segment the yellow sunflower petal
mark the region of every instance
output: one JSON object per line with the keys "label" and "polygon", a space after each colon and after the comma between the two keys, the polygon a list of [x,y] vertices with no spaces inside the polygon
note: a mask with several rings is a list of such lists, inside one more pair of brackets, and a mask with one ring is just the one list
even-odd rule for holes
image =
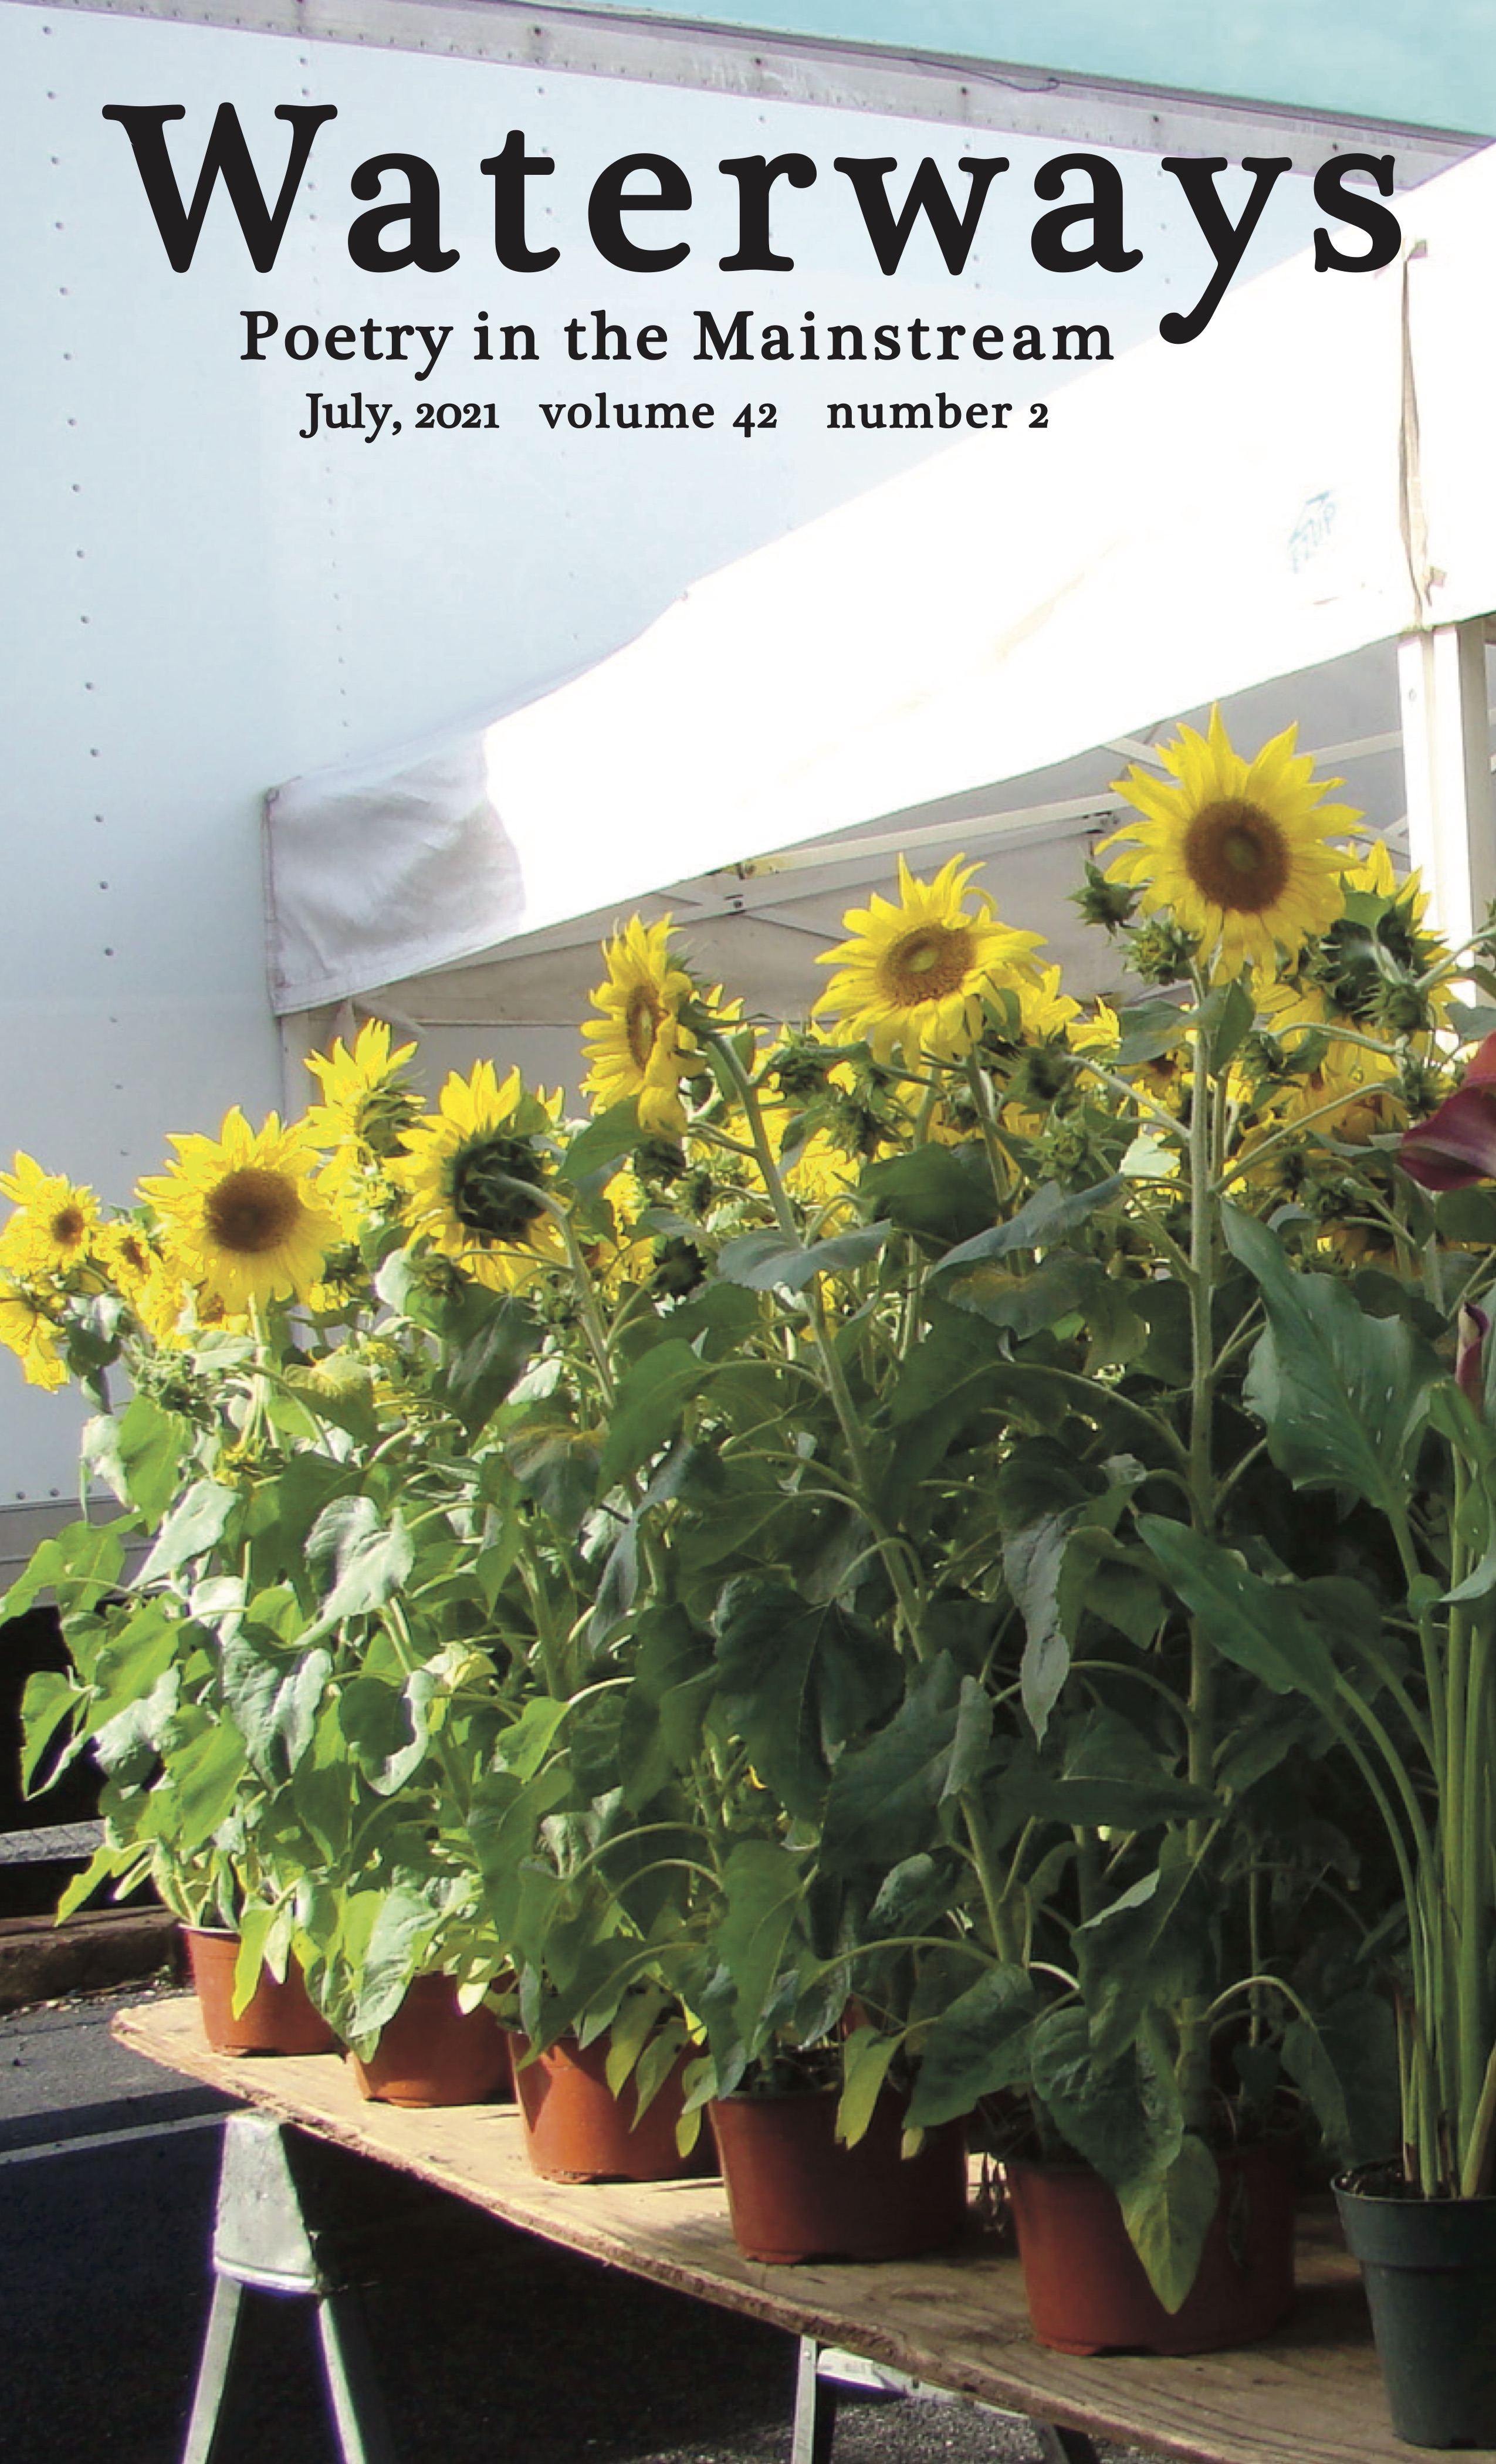
{"label": "yellow sunflower petal", "polygon": [[818,959],[840,970],[814,1005],[815,1013],[837,1018],[845,1035],[868,1042],[878,1060],[887,1062],[899,1052],[906,1067],[916,1069],[925,1054],[952,1063],[968,1053],[983,1025],[983,994],[1038,980],[1031,955],[1042,945],[1042,936],[1001,925],[986,893],[973,893],[974,908],[966,904],[974,866],[953,857],[930,884],[913,877],[901,855],[897,905],[875,894],[867,909],[849,911],[843,919],[852,936]]}
{"label": "yellow sunflower petal", "polygon": [[342,1237],[342,1225],[312,1179],[319,1158],[300,1126],[283,1128],[274,1112],[256,1133],[236,1106],[226,1114],[217,1140],[195,1133],[171,1138],[179,1158],[166,1174],[143,1179],[140,1190],[157,1212],[172,1265],[201,1288],[205,1303],[234,1315],[275,1299],[304,1298],[319,1278],[324,1252]]}
{"label": "yellow sunflower petal", "polygon": [[398,1177],[406,1194],[406,1219],[411,1230],[491,1289],[513,1289],[530,1278],[544,1261],[565,1263],[565,1243],[544,1199],[549,1195],[550,1162],[544,1142],[560,1122],[561,1097],[526,1091],[517,1066],[499,1083],[493,1062],[481,1061],[465,1079],[452,1071],[440,1093],[437,1110],[407,1131]]}
{"label": "yellow sunflower petal", "polygon": [[648,927],[636,916],[603,948],[607,979],[590,996],[603,1018],[585,1023],[581,1031],[589,1049],[583,1087],[601,1111],[631,1098],[637,1099],[640,1125],[658,1135],[676,1138],[684,1133],[687,1118],[679,1090],[695,1050],[693,1040],[680,1023],[679,1007],[695,993],[691,978],[671,960],[669,948],[673,929],[669,916]]}
{"label": "yellow sunflower petal", "polygon": [[1330,841],[1354,832],[1360,817],[1353,808],[1322,801],[1340,781],[1314,781],[1311,756],[1297,754],[1295,727],[1269,740],[1249,763],[1234,751],[1218,710],[1213,711],[1207,737],[1182,725],[1177,742],[1158,749],[1173,784],[1134,767],[1115,786],[1142,819],[1124,823],[1100,850],[1118,849],[1108,876],[1140,889],[1143,913],[1166,909],[1225,975],[1254,964],[1272,970],[1280,948],[1295,955],[1306,940],[1326,931],[1344,911],[1345,854]]}

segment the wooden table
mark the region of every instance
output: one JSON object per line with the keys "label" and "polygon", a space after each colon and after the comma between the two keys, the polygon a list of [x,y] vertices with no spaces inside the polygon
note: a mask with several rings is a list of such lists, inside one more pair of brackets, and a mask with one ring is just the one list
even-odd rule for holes
{"label": "wooden table", "polygon": [[209,2052],[190,1997],[122,2012],[113,2024],[121,2042],[164,2066],[210,2084],[285,2123],[417,2176],[529,2233],[581,2254],[1010,2412],[1200,2464],[1409,2464],[1414,2452],[1391,2435],[1359,2281],[1328,2205],[1308,2214],[1298,2255],[1299,2298],[1293,2321],[1269,2340],[1236,2352],[1170,2360],[1117,2356],[1084,2360],[1046,2351],[1031,2340],[1017,2258],[982,2240],[908,2264],[769,2266],[742,2257],[731,2236],[720,2184],[697,2180],[652,2186],[563,2186],[540,2180],[528,2167],[515,2109],[501,2105],[411,2112],[362,2101],[338,2056],[231,2060]]}

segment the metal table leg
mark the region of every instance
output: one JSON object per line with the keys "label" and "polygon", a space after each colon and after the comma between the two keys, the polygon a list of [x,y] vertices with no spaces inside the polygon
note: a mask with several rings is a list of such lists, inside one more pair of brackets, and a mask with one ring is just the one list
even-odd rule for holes
{"label": "metal table leg", "polygon": [[395,2464],[357,2295],[330,2278],[304,2213],[282,2127],[264,2116],[233,2115],[226,2124],[211,2260],[216,2280],[182,2464],[211,2464],[231,2366],[244,2286],[312,2299],[317,2303],[318,2324],[332,2417],[342,2464]]}
{"label": "metal table leg", "polygon": [[[830,2464],[840,2386],[848,2386],[927,2401],[970,2401],[913,2379],[891,2365],[870,2362],[834,2346],[820,2344],[813,2337],[802,2337],[799,2343],[795,2405],[789,2464]],[[1098,2464],[1095,2448],[1086,2432],[1035,2420],[1028,2420],[1043,2464]],[[996,2414],[998,2409],[974,2403],[973,2409]],[[1010,2421],[1025,2417],[1001,2413],[998,2417]]]}
{"label": "metal table leg", "polygon": [[1044,2464],[1098,2464],[1096,2450],[1089,2436],[1084,2431],[1036,2421],[1032,2425],[1039,2439]]}

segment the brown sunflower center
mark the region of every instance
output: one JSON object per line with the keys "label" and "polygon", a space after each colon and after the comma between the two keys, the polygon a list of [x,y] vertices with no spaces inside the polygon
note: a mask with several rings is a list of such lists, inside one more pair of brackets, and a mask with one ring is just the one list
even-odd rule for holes
{"label": "brown sunflower center", "polygon": [[1259,807],[1241,800],[1228,799],[1205,804],[1190,823],[1183,843],[1183,863],[1193,886],[1207,901],[1227,913],[1257,914],[1272,907],[1286,890],[1290,874],[1290,847],[1278,823]]}
{"label": "brown sunflower center", "polygon": [[205,1204],[205,1223],[212,1242],[222,1250],[245,1257],[272,1251],[295,1232],[303,1208],[296,1184],[283,1173],[262,1166],[243,1166],[229,1173],[212,1190]]}
{"label": "brown sunflower center", "polygon": [[903,935],[885,952],[877,967],[879,989],[886,998],[903,1008],[940,1000],[961,989],[974,962],[974,938],[970,927],[931,923]]}
{"label": "brown sunflower center", "polygon": [[60,1206],[50,1219],[49,1229],[51,1237],[60,1247],[74,1246],[83,1239],[86,1228],[84,1215],[76,1202],[70,1201]]}
{"label": "brown sunflower center", "polygon": [[651,1057],[658,1030],[665,1015],[664,1006],[651,989],[646,985],[638,985],[630,992],[625,1021],[627,1039],[630,1057],[640,1072],[646,1069]]}

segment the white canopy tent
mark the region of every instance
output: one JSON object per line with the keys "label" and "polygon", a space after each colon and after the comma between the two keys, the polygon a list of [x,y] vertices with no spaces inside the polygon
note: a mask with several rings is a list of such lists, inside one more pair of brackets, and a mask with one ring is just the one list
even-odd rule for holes
{"label": "white canopy tent", "polygon": [[674,911],[699,967],[766,1011],[803,1011],[818,989],[812,952],[836,937],[842,907],[892,878],[895,852],[982,855],[1003,916],[1045,932],[1081,989],[1100,979],[1066,906],[1083,838],[1108,823],[1119,755],[1146,759],[1145,734],[1219,699],[1246,750],[1292,717],[1379,826],[1406,825],[1445,930],[1460,937],[1496,894],[1485,630],[1496,599],[1496,511],[1486,429],[1496,359],[1482,324],[1496,200],[1495,149],[1458,165],[1401,200],[1403,258],[1375,275],[1320,274],[1302,256],[1229,297],[1195,344],[1150,343],[1058,394],[1046,429],[1025,427],[1029,371],[996,369],[1016,400],[1010,430],[981,432],[693,587],[638,640],[539,701],[387,764],[325,772],[277,789],[267,804],[272,1000],[299,1049],[346,1003],[428,1029],[461,1029],[463,1056],[499,1040],[531,1068],[569,1076],[600,937],[633,908]]}

